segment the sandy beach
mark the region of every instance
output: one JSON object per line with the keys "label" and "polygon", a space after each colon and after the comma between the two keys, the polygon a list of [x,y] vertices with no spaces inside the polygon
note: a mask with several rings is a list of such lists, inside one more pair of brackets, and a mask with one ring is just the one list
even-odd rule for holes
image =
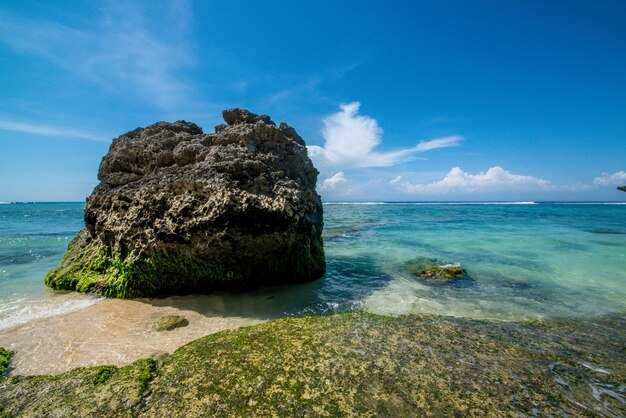
{"label": "sandy beach", "polygon": [[[262,318],[249,318],[242,316],[231,316],[205,312],[209,296],[200,295],[184,297],[144,300],[105,299],[87,308],[67,314],[33,321],[0,332],[0,345],[15,352],[11,374],[22,375],[57,374],[79,367],[107,364],[123,366],[135,360],[165,352],[170,353],[185,344],[205,335],[227,329],[264,322]],[[189,321],[189,325],[174,330],[157,332],[153,328],[154,323],[164,315],[182,315]]]}

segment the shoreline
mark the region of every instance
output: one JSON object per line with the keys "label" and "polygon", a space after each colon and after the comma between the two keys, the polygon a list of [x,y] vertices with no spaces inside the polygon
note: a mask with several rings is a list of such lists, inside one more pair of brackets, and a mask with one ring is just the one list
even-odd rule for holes
{"label": "shoreline", "polygon": [[[76,368],[109,365],[122,367],[143,358],[162,357],[195,340],[225,330],[232,330],[269,321],[292,317],[285,313],[281,316],[275,307],[269,309],[257,299],[239,300],[241,306],[235,306],[234,302],[214,293],[146,299],[128,299],[102,298],[87,306],[70,312],[32,320],[0,331],[0,346],[14,352],[9,371],[10,376],[48,375],[68,372]],[[593,318],[546,318],[542,320],[493,318],[443,315],[435,313],[408,313],[401,315],[379,313],[369,313],[395,318],[407,315],[421,315],[459,320],[480,321],[494,326],[504,323],[519,324],[534,324],[599,323],[608,318],[624,318],[626,314],[617,312]],[[170,330],[156,331],[153,326],[162,316],[180,315],[188,321],[188,325]],[[267,302],[273,300],[271,296],[258,298]],[[313,314],[312,317],[324,316],[328,314]]]}
{"label": "shoreline", "polygon": [[[118,366],[124,366],[139,359],[172,352],[183,345],[206,335],[221,331],[264,322],[267,318],[259,318],[203,312],[200,308],[204,299],[209,296],[200,295],[157,299],[103,299],[87,307],[60,315],[37,319],[0,331],[0,346],[14,352],[10,375],[41,375],[62,373],[76,368],[107,364]],[[160,318],[167,315],[182,315],[189,321],[189,325],[171,330],[158,332],[152,329],[153,324]]]}

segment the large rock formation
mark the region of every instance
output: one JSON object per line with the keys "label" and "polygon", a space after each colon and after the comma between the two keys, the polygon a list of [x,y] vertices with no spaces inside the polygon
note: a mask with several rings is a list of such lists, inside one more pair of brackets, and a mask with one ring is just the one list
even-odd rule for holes
{"label": "large rock formation", "polygon": [[277,127],[268,116],[260,116],[241,109],[232,109],[222,112],[227,125],[218,125],[214,134],[204,134],[196,124],[183,121],[172,123],[161,122],[129,132],[114,140],[107,155],[102,160],[98,175],[100,182],[88,199],[85,211],[85,227],[71,243],[61,265],[46,275],[46,284],[57,289],[70,289],[116,297],[137,297],[274,283],[308,281],[321,277],[325,271],[325,259],[322,241],[323,211],[320,198],[315,189],[318,172],[308,157],[304,141],[294,129],[284,123]]}

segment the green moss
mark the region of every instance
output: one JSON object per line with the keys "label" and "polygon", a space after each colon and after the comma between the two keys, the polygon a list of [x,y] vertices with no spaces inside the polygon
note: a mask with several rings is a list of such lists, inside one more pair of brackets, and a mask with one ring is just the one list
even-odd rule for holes
{"label": "green moss", "polygon": [[7,414],[19,416],[56,416],[60,417],[89,416],[134,416],[148,394],[149,383],[156,375],[156,362],[151,359],[143,359],[121,369],[114,366],[101,366],[89,368],[81,368],[56,376],[24,376],[7,380],[5,386],[0,386],[0,403],[4,405]]}
{"label": "green moss", "polygon": [[118,368],[114,366],[101,366],[96,369],[96,375],[94,380],[95,384],[100,384],[104,383],[109,380],[114,373],[117,372]]}
{"label": "green moss", "polygon": [[325,273],[326,269],[325,254],[323,246],[323,240],[321,236],[313,239],[307,239],[304,243],[300,242],[292,244],[285,254],[277,254],[274,258],[266,260],[267,269],[276,273],[280,282],[293,281],[307,281],[313,278],[319,278]]}
{"label": "green moss", "polygon": [[94,240],[90,240],[86,231],[82,231],[70,245],[60,265],[45,276],[45,284],[54,289],[96,293],[109,297],[127,298],[157,296],[163,294],[184,293],[222,288],[237,288],[262,284],[292,281],[306,281],[318,278],[325,272],[325,262],[322,238],[314,239],[294,244],[285,254],[278,254],[261,262],[254,260],[247,262],[237,261],[220,263],[210,259],[201,259],[190,255],[172,254],[162,251],[149,256],[138,256],[132,252],[125,257]]}
{"label": "green moss", "polygon": [[[289,416],[444,416],[482,417],[521,416],[621,416],[626,412],[621,400],[626,374],[626,365],[623,360],[625,318],[609,318],[598,324],[582,323],[551,323],[541,327],[520,323],[469,320],[428,315],[410,315],[394,318],[362,313],[319,317],[289,318],[209,335],[184,346],[165,358],[158,370],[154,359],[143,359],[119,370],[111,366],[79,369],[57,376],[21,377],[0,382],[0,401],[9,413],[28,416]],[[596,373],[584,364],[590,363],[611,373]]]}
{"label": "green moss", "polygon": [[414,271],[414,275],[421,277],[432,278],[442,280],[450,280],[456,278],[461,277],[465,275],[465,271],[462,267],[458,266],[435,266],[435,267],[418,270]]}
{"label": "green moss", "polygon": [[443,282],[463,277],[466,275],[465,269],[458,265],[447,263],[441,263],[434,259],[424,258],[418,258],[407,263],[406,268],[410,273],[422,279],[430,281],[439,281]]}
{"label": "green moss", "polygon": [[172,330],[176,328],[187,326],[189,322],[185,317],[178,315],[167,315],[162,317],[154,324],[153,329],[156,331],[167,331]]}
{"label": "green moss", "polygon": [[155,376],[157,369],[157,365],[156,360],[152,359],[143,359],[144,367],[139,369],[139,373],[133,376],[134,379],[144,393],[147,391],[150,382]]}
{"label": "green moss", "polygon": [[11,417],[7,412],[6,414],[4,405],[0,405],[0,418],[9,418]]}
{"label": "green moss", "polygon": [[11,358],[13,353],[10,351],[4,348],[0,347],[0,379],[2,379],[7,373],[10,364]]}

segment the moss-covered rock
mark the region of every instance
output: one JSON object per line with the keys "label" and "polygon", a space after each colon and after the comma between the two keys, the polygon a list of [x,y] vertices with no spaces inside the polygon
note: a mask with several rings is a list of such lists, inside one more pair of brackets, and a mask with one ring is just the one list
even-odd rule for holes
{"label": "moss-covered rock", "polygon": [[275,254],[260,260],[252,260],[243,263],[239,258],[235,260],[207,257],[196,257],[186,254],[159,252],[152,255],[131,253],[124,256],[90,237],[87,230],[82,230],[69,246],[59,266],[49,272],[45,277],[45,285],[60,290],[75,290],[81,292],[98,294],[109,297],[123,298],[146,297],[170,294],[182,294],[220,289],[239,289],[267,283],[280,283],[309,280],[314,275],[320,276],[326,270],[322,238],[318,237],[303,245],[292,247],[287,253]]}
{"label": "moss-covered rock", "polygon": [[176,328],[187,326],[189,322],[185,317],[178,315],[167,315],[162,317],[154,324],[153,329],[156,331],[165,331],[172,330]]}
{"label": "moss-covered rock", "polygon": [[281,320],[210,335],[188,344],[167,357],[156,371],[153,360],[141,360],[121,369],[107,367],[80,369],[59,376],[15,377],[0,384],[0,401],[9,413],[27,416],[81,416],[89,414],[103,416],[299,416],[574,416],[623,416],[626,367],[623,356],[625,319],[608,317],[601,323],[551,323],[531,324],[479,321],[422,315],[413,315],[396,318],[357,313]]}
{"label": "moss-covered rock", "polygon": [[406,268],[410,273],[425,281],[435,283],[444,283],[451,280],[461,278],[466,276],[466,270],[458,264],[439,262],[437,259],[423,258],[418,258],[407,263]]}
{"label": "moss-covered rock", "polygon": [[0,403],[5,405],[5,413],[17,416],[46,417],[123,416],[134,416],[134,411],[141,407],[148,392],[149,381],[156,375],[155,361],[151,359],[142,359],[126,367],[104,366],[81,368],[56,376],[46,376],[12,377],[6,380],[0,390]]}
{"label": "moss-covered rock", "polygon": [[8,371],[11,359],[13,353],[10,351],[2,347],[0,347],[0,379],[2,379]]}

